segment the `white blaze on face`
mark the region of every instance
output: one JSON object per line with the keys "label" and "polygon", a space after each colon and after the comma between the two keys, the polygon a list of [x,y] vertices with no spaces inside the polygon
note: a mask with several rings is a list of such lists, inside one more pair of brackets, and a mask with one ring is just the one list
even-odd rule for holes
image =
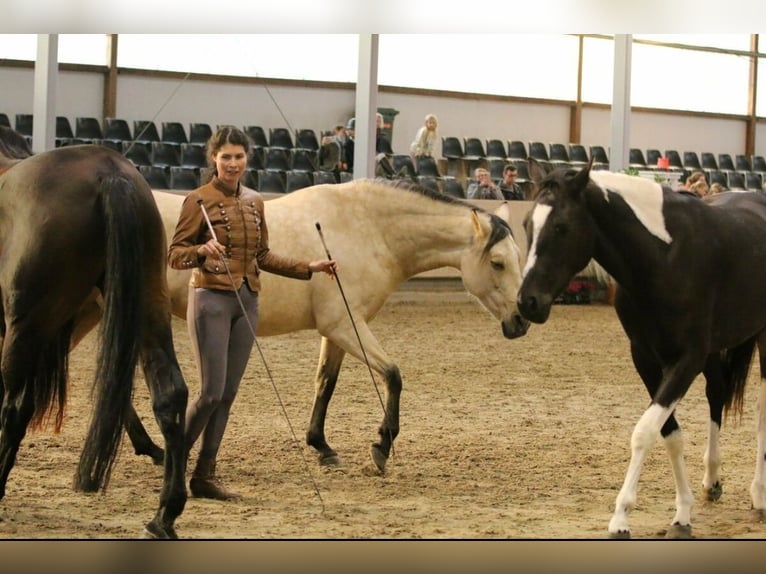
{"label": "white blaze on face", "polygon": [[543,204],[536,204],[531,215],[532,233],[532,239],[523,273],[524,277],[534,265],[536,261],[537,254],[536,252],[539,235],[552,210],[551,206]]}

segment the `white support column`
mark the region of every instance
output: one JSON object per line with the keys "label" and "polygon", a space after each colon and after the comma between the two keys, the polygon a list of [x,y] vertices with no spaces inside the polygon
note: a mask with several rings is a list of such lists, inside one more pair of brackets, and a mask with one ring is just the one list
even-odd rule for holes
{"label": "white support column", "polygon": [[632,35],[616,34],[614,38],[614,74],[613,93],[611,113],[611,138],[609,158],[611,171],[616,172],[620,171],[628,166],[630,142],[630,95],[631,73]]}
{"label": "white support column", "polygon": [[55,148],[56,102],[58,71],[58,34],[39,34],[37,44],[37,57],[35,65],[34,78],[33,113],[33,137],[32,150],[36,153]]}
{"label": "white support column", "polygon": [[377,106],[378,41],[378,34],[359,34],[358,77],[356,87],[356,97],[354,157],[353,175],[355,179],[373,177],[375,170],[375,139],[376,134],[375,125]]}

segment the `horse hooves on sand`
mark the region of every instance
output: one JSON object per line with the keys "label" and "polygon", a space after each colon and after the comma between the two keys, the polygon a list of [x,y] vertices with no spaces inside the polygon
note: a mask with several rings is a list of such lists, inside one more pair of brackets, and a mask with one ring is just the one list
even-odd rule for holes
{"label": "horse hooves on sand", "polygon": [[756,523],[766,523],[766,509],[755,509],[753,507],[750,511],[751,522]]}
{"label": "horse hooves on sand", "polygon": [[340,467],[345,466],[343,462],[337,454],[334,453],[330,455],[319,455],[318,459],[320,466],[325,467]]}
{"label": "horse hooves on sand", "polygon": [[692,526],[688,525],[672,524],[667,531],[665,537],[667,539],[692,539]]}
{"label": "horse hooves on sand", "polygon": [[376,444],[372,444],[370,449],[370,453],[372,461],[379,471],[383,473],[387,464],[388,456],[381,450],[380,446]]}
{"label": "horse hooves on sand", "polygon": [[632,537],[630,537],[630,532],[628,531],[619,531],[614,533],[612,532],[609,533],[609,539],[612,540],[628,540]]}
{"label": "horse hooves on sand", "polygon": [[147,539],[157,540],[178,539],[177,533],[175,531],[172,527],[166,529],[159,525],[154,521],[145,524],[142,538]]}
{"label": "horse hooves on sand", "polygon": [[706,500],[713,502],[719,500],[722,495],[722,486],[720,483],[716,483],[708,489],[707,488],[706,495]]}

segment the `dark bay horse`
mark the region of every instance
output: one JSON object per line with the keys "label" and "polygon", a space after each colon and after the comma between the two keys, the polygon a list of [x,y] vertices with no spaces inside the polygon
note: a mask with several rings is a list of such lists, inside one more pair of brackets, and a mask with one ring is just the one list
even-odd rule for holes
{"label": "dark bay horse", "polygon": [[741,414],[744,388],[756,344],[759,352],[761,376],[755,474],[750,489],[753,519],[763,522],[766,517],[766,350],[766,306],[763,295],[766,284],[766,194],[723,192],[706,201],[664,188],[653,181],[604,171],[558,170],[545,175],[536,162],[530,160],[530,172],[537,187],[534,206],[524,221],[530,247],[519,297],[519,309],[531,322],[546,322],[554,299],[592,256],[618,282],[615,307],[630,344],[633,363],[652,400],[632,431],[630,464],[608,528],[611,538],[630,538],[628,515],[636,503],[638,482],[643,463],[657,436],[662,436],[670,458],[676,489],[676,510],[667,537],[690,537],[693,496],[686,474],[681,430],[675,416],[675,409],[698,374],[704,373],[710,420],[703,486],[710,501],[721,496],[719,437],[723,410]]}
{"label": "dark bay horse", "polygon": [[187,389],[175,355],[171,329],[171,306],[165,266],[166,244],[164,226],[150,188],[131,162],[109,149],[93,146],[72,146],[32,155],[15,133],[0,126],[0,213],[0,292],[2,296],[0,379],[0,499],[5,495],[7,480],[27,428],[52,424],[55,430],[61,428],[67,395],[69,349],[95,324],[83,322],[83,309],[97,300],[103,311],[97,367],[93,387],[93,414],[73,485],[80,491],[95,491],[107,487],[127,417],[132,412],[131,401],[135,371],[139,358],[151,392],[153,409],[165,441],[164,477],[157,514],[146,525],[146,535],[161,538],[177,538],[173,523],[183,510],[187,499],[184,481],[186,459],[183,437]]}

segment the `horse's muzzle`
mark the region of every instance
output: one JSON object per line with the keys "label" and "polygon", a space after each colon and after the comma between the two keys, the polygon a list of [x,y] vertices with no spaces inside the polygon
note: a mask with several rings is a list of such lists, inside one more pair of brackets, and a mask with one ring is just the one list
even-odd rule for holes
{"label": "horse's muzzle", "polygon": [[501,322],[503,334],[506,338],[511,339],[517,338],[523,336],[527,333],[529,325],[529,321],[524,318],[518,313],[514,313],[511,320]]}
{"label": "horse's muzzle", "polygon": [[523,317],[535,323],[541,324],[546,322],[550,314],[552,299],[548,301],[542,301],[537,297],[530,295],[525,296],[520,295],[518,302],[518,307],[519,311]]}

